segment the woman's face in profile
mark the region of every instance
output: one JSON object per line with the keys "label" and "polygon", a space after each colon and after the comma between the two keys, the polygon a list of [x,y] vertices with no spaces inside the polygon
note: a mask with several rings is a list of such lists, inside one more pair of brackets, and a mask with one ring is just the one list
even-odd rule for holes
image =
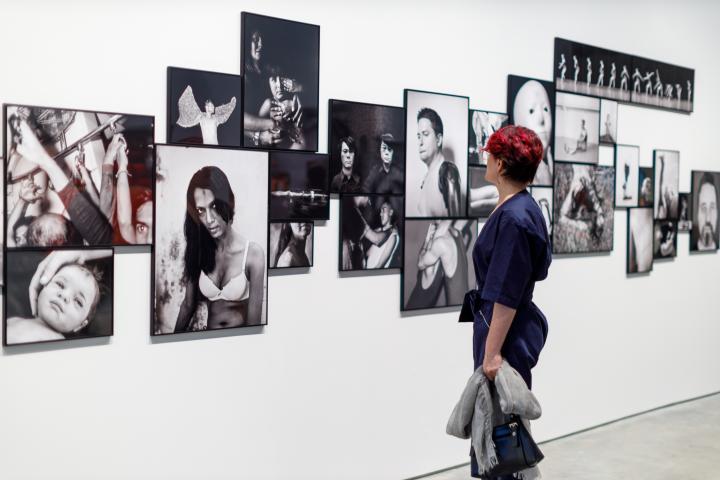
{"label": "woman's face in profile", "polygon": [[294,237],[304,241],[308,237],[311,228],[309,223],[291,223],[290,225]]}
{"label": "woman's face in profile", "polygon": [[66,265],[59,270],[48,284],[39,293],[37,306],[38,317],[46,323],[53,329],[61,333],[67,333],[80,330],[87,324],[89,314],[99,292],[97,282],[90,272],[77,265]]}
{"label": "woman's face in profile", "polygon": [[196,188],[194,192],[194,197],[197,216],[210,235],[214,239],[218,239],[224,236],[228,228],[228,224],[218,212],[214,194],[210,189]]}
{"label": "woman's face in profile", "polygon": [[516,125],[525,127],[534,131],[540,138],[545,149],[549,144],[552,132],[552,120],[549,97],[544,87],[537,80],[530,80],[523,85],[518,92],[514,102],[513,113],[514,121]]}

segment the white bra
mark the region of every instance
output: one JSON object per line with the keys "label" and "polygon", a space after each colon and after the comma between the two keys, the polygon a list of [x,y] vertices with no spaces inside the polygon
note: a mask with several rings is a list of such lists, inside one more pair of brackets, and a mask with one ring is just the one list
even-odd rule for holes
{"label": "white bra", "polygon": [[249,283],[245,271],[246,261],[249,248],[249,239],[245,246],[245,250],[242,262],[241,273],[229,280],[222,288],[218,288],[216,284],[212,281],[204,271],[201,271],[199,279],[199,288],[201,292],[209,301],[213,302],[218,300],[235,301],[242,301],[249,298]]}

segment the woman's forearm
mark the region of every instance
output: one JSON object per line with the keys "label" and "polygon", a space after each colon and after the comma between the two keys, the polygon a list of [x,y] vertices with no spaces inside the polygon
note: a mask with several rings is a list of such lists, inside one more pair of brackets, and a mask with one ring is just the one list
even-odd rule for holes
{"label": "woman's forearm", "polygon": [[132,209],[127,170],[119,171],[116,185],[117,205],[117,219],[121,235],[125,241],[131,244],[135,244],[135,234],[132,222]]}
{"label": "woman's forearm", "polygon": [[246,274],[250,281],[249,300],[247,325],[261,325],[262,323],[265,272],[265,258],[264,254],[260,248],[251,243],[248,247],[252,249],[247,254],[252,254],[248,262]]}
{"label": "woman's forearm", "polygon": [[485,359],[487,360],[499,355],[511,325],[516,313],[516,309],[508,307],[500,303],[495,302],[493,309],[492,318],[488,335],[486,340],[485,351]]}

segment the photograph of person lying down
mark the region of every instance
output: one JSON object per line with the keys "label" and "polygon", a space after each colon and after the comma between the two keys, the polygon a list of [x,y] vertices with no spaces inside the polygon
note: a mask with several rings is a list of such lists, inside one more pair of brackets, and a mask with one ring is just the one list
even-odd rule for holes
{"label": "photograph of person lying down", "polygon": [[54,250],[7,251],[7,262],[6,305],[4,323],[4,346],[106,336],[113,335],[113,249],[85,249],[81,250],[58,249]]}
{"label": "photograph of person lying down", "polygon": [[96,246],[152,244],[153,198],[152,170],[154,159],[154,117],[10,105],[6,105],[6,193],[7,217],[6,240],[8,248],[24,247],[77,246],[87,245]]}

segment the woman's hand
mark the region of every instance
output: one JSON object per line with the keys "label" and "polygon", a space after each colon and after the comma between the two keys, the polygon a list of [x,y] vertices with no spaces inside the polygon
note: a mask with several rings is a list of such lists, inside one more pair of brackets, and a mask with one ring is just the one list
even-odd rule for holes
{"label": "woman's hand", "polygon": [[491,356],[486,356],[483,362],[482,368],[484,373],[489,380],[494,381],[500,368],[502,364],[503,360],[502,356],[500,354],[496,354]]}
{"label": "woman's hand", "polygon": [[118,157],[118,153],[121,151],[127,152],[127,146],[125,138],[122,134],[115,134],[112,139],[106,151],[104,158],[103,163],[107,165],[112,165]]}

